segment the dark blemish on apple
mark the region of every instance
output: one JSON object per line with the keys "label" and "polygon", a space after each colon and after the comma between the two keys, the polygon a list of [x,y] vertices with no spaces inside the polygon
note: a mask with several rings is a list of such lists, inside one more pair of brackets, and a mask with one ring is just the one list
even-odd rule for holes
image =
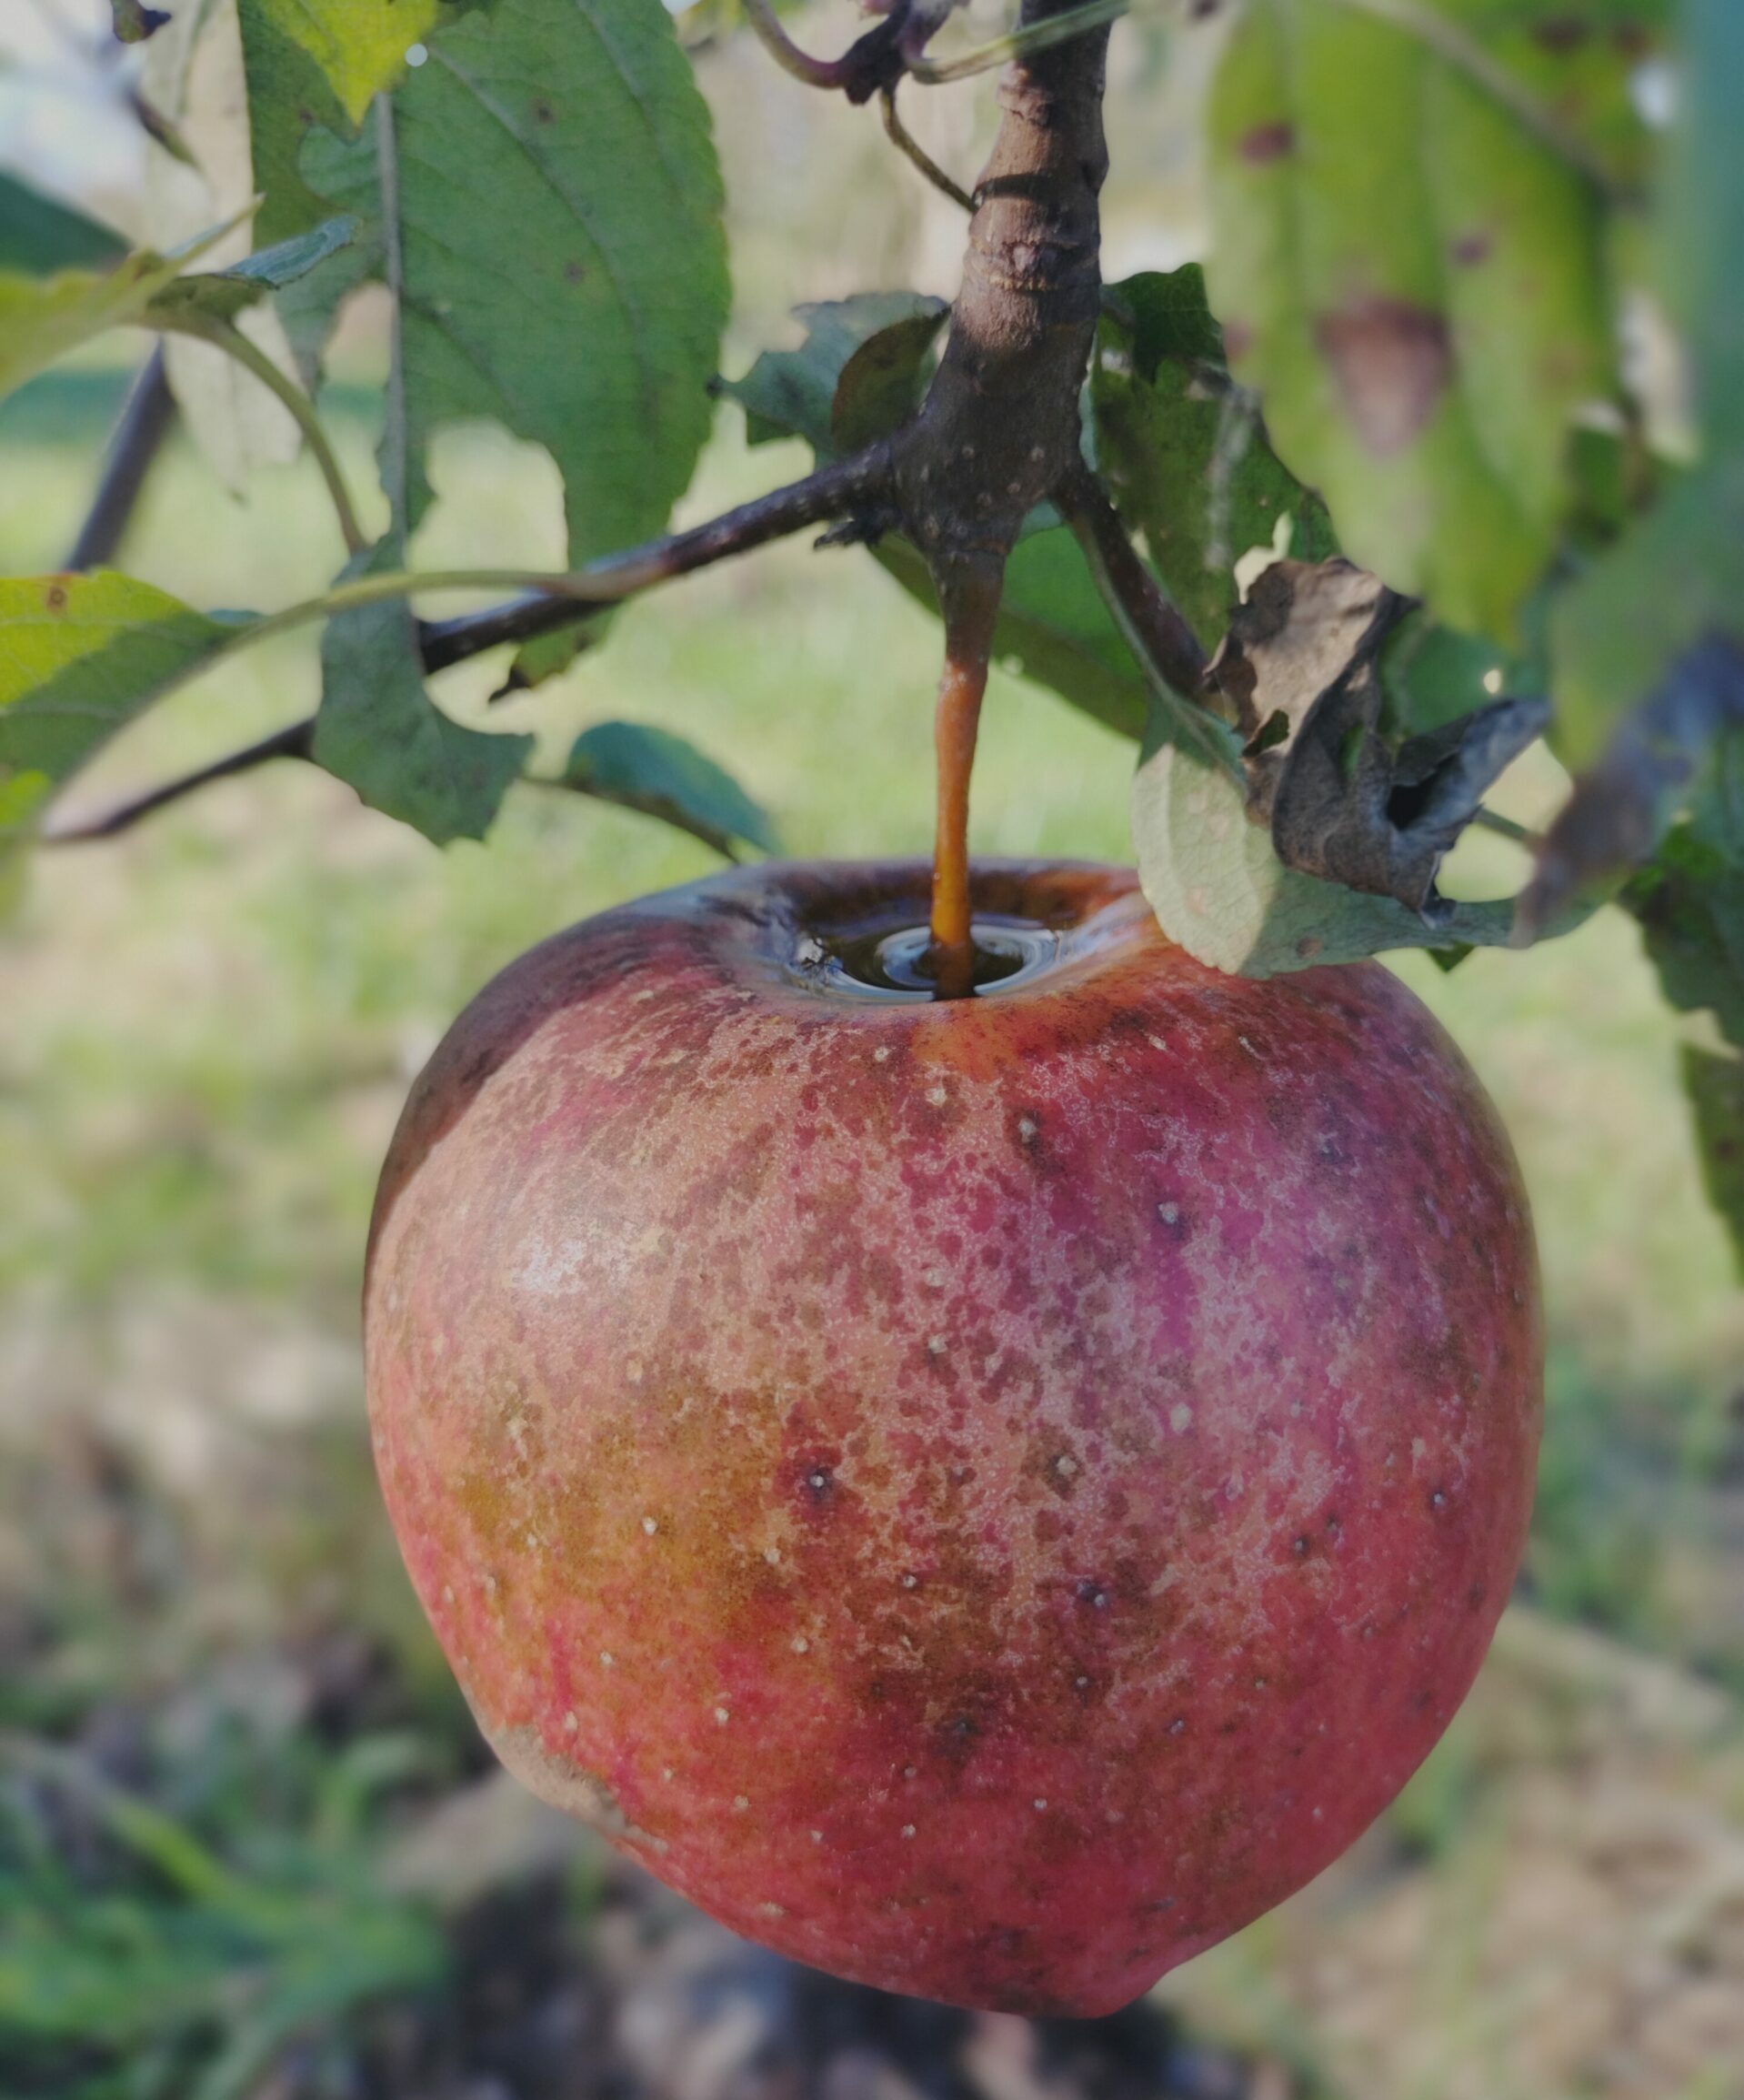
{"label": "dark blemish on apple", "polygon": [[1306,1557],[1309,1552],[1310,1542],[1307,1535],[1298,1535],[1292,1542],[1292,1552],[1298,1558]]}
{"label": "dark blemish on apple", "polygon": [[1093,1579],[1083,1579],[1077,1583],[1075,1593],[1079,1602],[1098,1611],[1106,1611],[1112,1601],[1109,1591],[1100,1583]]}
{"label": "dark blemish on apple", "polygon": [[1468,1609],[1475,1611],[1481,1609],[1487,1598],[1487,1589],[1484,1582],[1477,1581],[1470,1585],[1467,1593],[1466,1600]]}
{"label": "dark blemish on apple", "polygon": [[1166,1733],[1169,1737],[1178,1737],[1185,1732],[1187,1724],[1185,1716],[1177,1716],[1168,1726]]}
{"label": "dark blemish on apple", "polygon": [[1239,150],[1243,158],[1252,165],[1267,165],[1290,154],[1295,145],[1294,126],[1288,120],[1278,120],[1252,127],[1242,138]]}
{"label": "dark blemish on apple", "polygon": [[1172,1201],[1166,1201],[1157,1203],[1156,1214],[1161,1223],[1175,1239],[1185,1239],[1190,1231],[1190,1226],[1178,1202]]}
{"label": "dark blemish on apple", "polygon": [[1431,1492],[1428,1499],[1428,1505],[1432,1512],[1438,1512],[1448,1507],[1448,1496],[1443,1490],[1437,1488]]}

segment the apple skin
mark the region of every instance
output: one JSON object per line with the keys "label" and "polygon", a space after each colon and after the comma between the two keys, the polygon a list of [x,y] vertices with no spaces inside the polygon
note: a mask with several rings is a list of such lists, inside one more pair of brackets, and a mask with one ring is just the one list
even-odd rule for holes
{"label": "apple skin", "polygon": [[817,989],[794,963],[808,931],[925,920],[925,866],[765,866],[639,901],[548,939],[497,977],[457,1021],[414,1090],[383,1173],[365,1300],[369,1400],[381,1485],[416,1590],[488,1738],[508,1768],[721,1921],[787,1954],[860,1982],[969,2006],[1085,2015],[1108,2012],[1305,1884],[1370,1824],[1439,1736],[1478,1668],[1523,1549],[1542,1411],[1536,1252],[1519,1176],[1498,1118],[1451,1041],[1407,989],[1372,963],[1251,982],[1214,973],[1167,942],[1125,870],[987,863],[976,870],[977,910],[1021,914],[1063,929],[1058,956],[1033,982],[955,1002],[862,1000]]}

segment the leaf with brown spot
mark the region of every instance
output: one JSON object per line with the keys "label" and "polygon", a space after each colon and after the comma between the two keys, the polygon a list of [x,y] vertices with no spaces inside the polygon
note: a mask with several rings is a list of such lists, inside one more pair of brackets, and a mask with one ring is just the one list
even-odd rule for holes
{"label": "leaf with brown spot", "polygon": [[1449,625],[1509,639],[1522,602],[1546,568],[1572,501],[1567,453],[1572,414],[1616,387],[1599,192],[1510,106],[1404,27],[1354,8],[1253,0],[1230,37],[1214,86],[1210,115],[1213,236],[1207,273],[1238,380],[1258,390],[1271,437],[1284,463],[1325,497],[1342,547],[1396,588],[1421,596]]}

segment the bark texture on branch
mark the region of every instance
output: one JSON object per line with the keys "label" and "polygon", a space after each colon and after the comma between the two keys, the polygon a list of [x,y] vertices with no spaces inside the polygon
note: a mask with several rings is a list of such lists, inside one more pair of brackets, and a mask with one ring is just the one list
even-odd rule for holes
{"label": "bark texture on branch", "polygon": [[[1098,196],[1108,167],[1101,113],[1108,30],[1104,27],[1012,62],[1000,83],[1003,118],[992,154],[977,185],[961,290],[953,309],[947,346],[921,414],[897,440],[894,487],[903,523],[936,572],[1010,551],[1027,511],[1048,496],[1079,464],[1078,395],[1094,337],[1100,295]],[[1024,25],[1066,12],[1070,0],[1024,0]]]}

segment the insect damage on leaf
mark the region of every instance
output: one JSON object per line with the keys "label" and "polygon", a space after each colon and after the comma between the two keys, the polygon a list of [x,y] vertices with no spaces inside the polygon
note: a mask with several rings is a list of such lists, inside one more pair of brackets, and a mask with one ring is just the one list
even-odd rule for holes
{"label": "insect damage on leaf", "polygon": [[1382,645],[1412,604],[1359,568],[1337,558],[1318,565],[1280,560],[1261,573],[1207,677],[1233,707],[1247,778],[1249,816],[1270,828],[1274,847],[1285,866],[1400,902],[1432,920],[1448,909],[1434,885],[1440,863],[1498,775],[1546,727],[1549,711],[1543,700],[1504,699],[1392,747],[1382,734],[1384,691],[1379,668]]}

